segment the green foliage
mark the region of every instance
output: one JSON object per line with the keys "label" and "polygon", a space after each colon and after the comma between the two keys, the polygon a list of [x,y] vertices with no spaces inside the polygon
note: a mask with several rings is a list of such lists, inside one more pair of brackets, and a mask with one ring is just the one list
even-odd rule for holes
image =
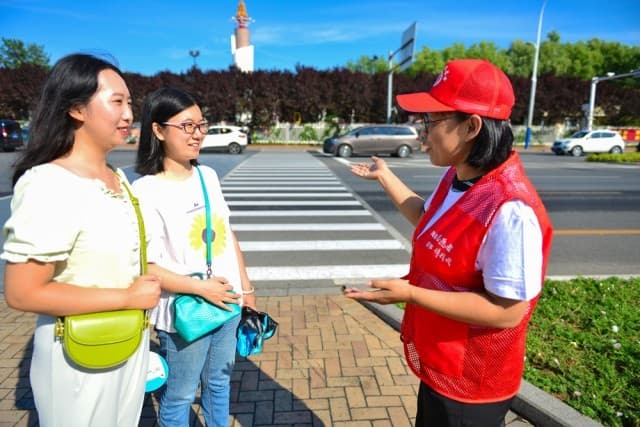
{"label": "green foliage", "polygon": [[446,62],[442,52],[432,50],[425,46],[422,50],[416,53],[412,65],[408,68],[406,72],[409,76],[413,77],[422,72],[437,75],[444,67]]}
{"label": "green foliage", "polygon": [[595,162],[623,163],[640,163],[640,152],[630,152],[632,153],[612,154],[608,153],[594,154],[590,154],[586,157],[586,161]]}
{"label": "green foliage", "polygon": [[49,58],[44,51],[44,47],[40,45],[32,44],[25,45],[23,41],[15,39],[3,38],[0,47],[0,67],[11,69],[15,69],[25,65],[33,65],[45,68],[49,68]]}
{"label": "green foliage", "polygon": [[274,128],[272,132],[270,133],[269,138],[268,137],[269,142],[274,142],[281,139],[281,133],[282,129],[278,128]]}
{"label": "green foliage", "polygon": [[339,135],[341,129],[340,126],[340,119],[333,115],[328,115],[325,119],[325,124],[327,125],[324,130],[322,137],[323,140],[329,137],[333,137]]}
{"label": "green foliage", "polygon": [[[563,401],[581,413],[608,426],[639,427],[640,423],[640,376],[640,321],[636,302],[640,299],[640,277],[627,280],[614,277],[603,280],[579,278],[568,281],[546,281],[535,312],[530,323],[528,334],[524,378],[535,386]],[[397,303],[398,308],[404,309],[405,303]]]}
{"label": "green foliage", "polygon": [[316,129],[309,125],[304,125],[303,130],[300,135],[300,139],[303,141],[315,141],[319,140],[318,135]]}
{"label": "green foliage", "polygon": [[[640,66],[640,45],[629,46],[616,42],[609,42],[595,38],[574,43],[562,43],[558,32],[552,30],[540,44],[538,75],[550,73],[559,76],[576,77],[583,80],[589,80],[593,77],[605,75],[609,72],[625,73]],[[468,47],[458,42],[440,51],[435,51],[426,46],[416,52],[413,63],[406,72],[411,78],[421,73],[438,74],[449,60],[463,58],[482,58],[490,61],[512,76],[531,77],[535,50],[535,44],[516,39],[506,50],[498,47],[492,42],[481,42],[473,44]],[[640,87],[637,79],[620,82],[629,86]],[[366,64],[367,57],[362,57],[357,64]]]}
{"label": "green foliage", "polygon": [[359,72],[367,74],[388,73],[388,61],[383,57],[379,57],[375,55],[370,57],[368,56],[361,56],[355,63],[351,61],[347,62],[347,67],[350,71],[355,72]]}
{"label": "green foliage", "polygon": [[[132,92],[134,117],[140,117],[142,103],[147,94],[162,86],[177,87],[193,93],[200,102],[206,117],[211,122],[240,122],[252,128],[267,128],[280,121],[309,123],[335,115],[345,121],[378,123],[386,121],[387,85],[387,56],[381,55],[362,58],[348,67],[320,71],[309,67],[298,66],[295,71],[258,71],[244,74],[234,67],[224,70],[201,70],[194,67],[185,73],[178,74],[162,71],[153,76],[144,76],[134,73],[124,73],[126,82]],[[591,75],[603,75],[610,71],[618,73],[626,72],[640,65],[640,46],[627,46],[597,39],[571,44],[561,44],[559,34],[551,32],[541,44],[540,64],[533,122],[537,124],[544,120],[545,125],[561,123],[567,119],[576,122],[585,118],[580,106],[588,101]],[[394,78],[394,94],[428,90],[448,59],[468,57],[488,58],[505,70],[510,77],[516,97],[511,117],[512,124],[523,124],[526,119],[531,84],[530,80],[534,45],[516,39],[506,51],[491,42],[479,42],[467,47],[460,42],[438,51],[425,47],[417,53],[414,63],[404,72],[397,72]],[[49,64],[41,46],[27,45],[18,40],[2,39],[0,50],[0,110],[1,116],[28,119],[47,72],[39,64]],[[628,78],[598,83],[597,106],[603,115],[594,118],[596,124],[615,126],[640,126],[640,79]],[[408,113],[400,109],[394,119],[400,122],[408,120]]]}
{"label": "green foliage", "polygon": [[547,281],[530,324],[527,345],[527,362],[524,378],[536,386],[557,397],[583,414],[595,419],[608,426],[640,426],[640,415],[637,410],[640,406],[640,320],[636,303],[640,297],[640,278],[625,280],[613,277],[605,280],[578,278],[567,282]]}

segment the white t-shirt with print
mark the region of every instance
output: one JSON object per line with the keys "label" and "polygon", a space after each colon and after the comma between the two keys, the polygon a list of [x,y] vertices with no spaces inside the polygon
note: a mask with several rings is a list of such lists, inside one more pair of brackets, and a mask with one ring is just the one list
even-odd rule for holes
{"label": "white t-shirt with print", "polygon": [[[186,275],[200,271],[206,278],[206,226],[204,197],[198,173],[194,167],[192,176],[182,181],[174,181],[155,175],[148,175],[140,178],[132,184],[134,192],[139,199],[144,217],[147,234],[148,248],[147,254],[148,262],[154,263],[176,273]],[[214,170],[205,166],[199,166],[206,184],[211,211],[212,243],[212,268],[213,276],[225,277],[233,287],[235,292],[241,293],[241,281],[238,261],[233,240],[229,221],[230,211],[223,197],[218,177]],[[169,292],[163,292],[159,304],[151,313],[151,320],[157,329],[174,332],[172,303],[175,295]]]}

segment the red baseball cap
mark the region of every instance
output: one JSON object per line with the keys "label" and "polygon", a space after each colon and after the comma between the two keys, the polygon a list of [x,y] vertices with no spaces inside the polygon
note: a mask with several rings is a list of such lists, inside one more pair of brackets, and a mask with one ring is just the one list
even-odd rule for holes
{"label": "red baseball cap", "polygon": [[476,59],[460,59],[449,61],[434,83],[429,92],[421,92],[397,95],[397,102],[404,109],[411,112],[437,112],[458,111],[470,114],[477,114],[484,117],[507,120],[510,116],[515,100],[513,89],[509,79],[501,70],[486,60]]}

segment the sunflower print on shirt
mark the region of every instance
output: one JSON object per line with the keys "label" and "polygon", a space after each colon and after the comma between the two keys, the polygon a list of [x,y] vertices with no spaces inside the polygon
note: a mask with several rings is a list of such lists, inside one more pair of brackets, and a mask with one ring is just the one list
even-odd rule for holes
{"label": "sunflower print on shirt", "polygon": [[[202,251],[204,257],[206,257],[206,218],[204,212],[203,214],[194,216],[189,234],[190,247],[196,251]],[[222,254],[227,246],[227,232],[224,221],[224,218],[220,217],[214,213],[211,218],[212,232],[212,251],[214,256]]]}

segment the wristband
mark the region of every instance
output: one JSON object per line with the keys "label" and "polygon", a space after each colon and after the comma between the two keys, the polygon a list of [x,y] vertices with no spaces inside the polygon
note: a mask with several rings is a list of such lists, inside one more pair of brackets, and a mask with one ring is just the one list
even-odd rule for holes
{"label": "wristband", "polygon": [[250,290],[244,290],[243,288],[242,293],[244,295],[254,294],[253,293],[255,292],[255,288],[253,287],[252,286]]}

